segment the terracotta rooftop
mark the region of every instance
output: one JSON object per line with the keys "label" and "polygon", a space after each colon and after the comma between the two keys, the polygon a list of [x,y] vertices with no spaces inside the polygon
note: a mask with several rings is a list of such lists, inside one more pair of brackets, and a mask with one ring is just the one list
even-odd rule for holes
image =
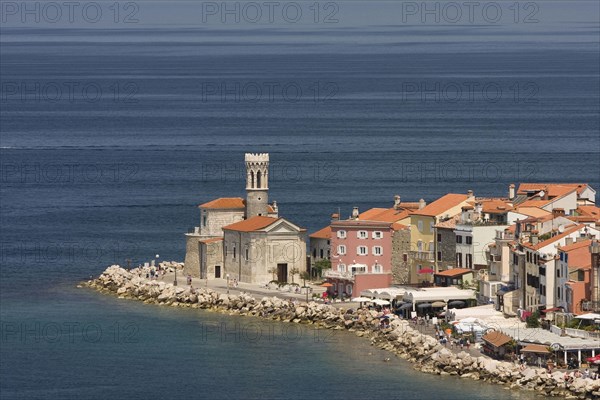
{"label": "terracotta rooftop", "polygon": [[530,243],[522,243],[523,246],[534,250],[537,250],[557,241],[575,232],[584,227],[584,225],[574,225],[574,226],[567,228],[564,232],[554,236],[550,238],[535,245],[533,245]]}
{"label": "terracotta rooftop", "polygon": [[506,199],[487,199],[480,201],[482,205],[482,211],[485,213],[494,213],[499,214],[506,213],[513,210],[513,207],[510,201]]}
{"label": "terracotta rooftop", "polygon": [[578,194],[582,193],[589,185],[581,183],[521,183],[517,191],[517,194],[524,194],[532,192],[538,192],[543,190],[547,193],[549,197],[559,197],[569,193],[576,189]]}
{"label": "terracotta rooftop", "polygon": [[382,209],[384,210],[379,209],[379,213],[370,214],[369,218],[365,218],[359,217],[360,219],[367,220],[389,222],[396,222],[406,218],[410,216],[411,211],[403,209],[397,210],[393,208],[388,209]]}
{"label": "terracotta rooftop", "polygon": [[359,219],[362,220],[372,220],[372,217],[387,210],[386,208],[372,208],[359,214]]}
{"label": "terracotta rooftop", "polygon": [[331,227],[362,227],[360,226],[369,227],[390,227],[392,224],[389,222],[382,221],[364,220],[341,220],[337,221],[333,221],[331,224]]}
{"label": "terracotta rooftop", "polygon": [[438,222],[435,226],[435,227],[440,228],[445,228],[452,229],[456,228],[457,223],[460,221],[460,215],[457,215],[447,220],[440,222]]}
{"label": "terracotta rooftop", "polygon": [[264,228],[270,225],[279,220],[279,218],[268,217],[264,216],[256,216],[245,220],[225,226],[221,229],[226,230],[230,230],[244,232],[249,232],[259,230]]}
{"label": "terracotta rooftop", "polygon": [[482,341],[483,340],[497,348],[502,346],[508,343],[513,340],[512,337],[508,336],[503,333],[499,331],[493,331],[486,334],[482,337]]}
{"label": "terracotta rooftop", "polygon": [[396,231],[407,229],[410,227],[399,223],[392,223],[392,229]]}
{"label": "terracotta rooftop", "polygon": [[326,239],[330,239],[331,237],[331,226],[327,226],[308,236],[311,238]]}
{"label": "terracotta rooftop", "polygon": [[200,240],[200,242],[205,243],[211,243],[221,241],[223,240],[223,237],[218,237],[216,238],[212,238]]}
{"label": "terracotta rooftop", "polygon": [[541,217],[546,215],[550,215],[553,214],[549,211],[544,210],[540,208],[532,206],[530,207],[520,205],[515,211],[521,214],[522,214],[534,217]]}
{"label": "terracotta rooftop", "polygon": [[579,206],[576,211],[579,215],[593,217],[597,219],[600,219],[600,207],[598,207],[594,205],[587,205],[583,206]]}
{"label": "terracotta rooftop", "polygon": [[447,270],[435,274],[436,276],[440,276],[453,277],[462,275],[468,273],[472,273],[473,271],[474,270],[463,268],[455,268]]}
{"label": "terracotta rooftop", "polygon": [[589,239],[587,239],[564,246],[558,249],[562,251],[568,253],[568,263],[569,267],[584,267],[591,266],[591,254],[589,248],[592,241]]}
{"label": "terracotta rooftop", "polygon": [[239,197],[233,198],[218,198],[209,202],[200,205],[198,206],[202,208],[219,209],[241,209],[245,208],[245,203],[243,199]]}
{"label": "terracotta rooftop", "polygon": [[442,214],[448,210],[459,205],[467,200],[469,196],[465,194],[459,194],[449,193],[429,204],[422,209],[414,211],[414,215],[435,216]]}

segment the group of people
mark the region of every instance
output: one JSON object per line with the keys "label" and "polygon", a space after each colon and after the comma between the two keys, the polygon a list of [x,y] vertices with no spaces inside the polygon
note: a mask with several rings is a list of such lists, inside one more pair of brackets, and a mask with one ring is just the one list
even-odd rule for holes
{"label": "group of people", "polygon": [[568,371],[564,374],[563,378],[565,382],[565,385],[569,384],[573,382],[575,378],[587,378],[595,380],[600,380],[600,366],[599,370],[595,372],[590,371],[588,367],[583,372],[578,369],[575,371],[569,373]]}

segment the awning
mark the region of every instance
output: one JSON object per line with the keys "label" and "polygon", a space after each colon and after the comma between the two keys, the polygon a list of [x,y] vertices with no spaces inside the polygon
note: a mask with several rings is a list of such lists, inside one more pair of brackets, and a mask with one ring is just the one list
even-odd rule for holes
{"label": "awning", "polygon": [[493,346],[497,348],[498,348],[512,341],[512,339],[510,336],[506,335],[501,332],[497,331],[492,331],[483,336],[482,339],[483,340]]}
{"label": "awning", "polygon": [[432,307],[432,304],[430,303],[420,303],[422,304],[417,304],[417,308],[427,308]]}
{"label": "awning", "polygon": [[465,304],[465,302],[464,301],[456,300],[455,301],[451,301],[447,304],[450,306],[464,306]]}
{"label": "awning", "polygon": [[401,310],[412,309],[413,306],[412,303],[406,303],[404,304],[403,304],[399,307],[397,308]]}
{"label": "awning", "polygon": [[424,268],[426,269],[422,269],[417,272],[419,274],[425,274],[432,273],[436,272],[434,270],[429,268]]}
{"label": "awning", "polygon": [[445,307],[446,305],[446,303],[442,301],[437,301],[432,303],[432,307]]}
{"label": "awning", "polygon": [[522,351],[521,352],[535,353],[546,354],[550,354],[550,351],[548,351],[547,347],[543,345],[534,344],[530,344],[520,350]]}
{"label": "awning", "polygon": [[593,313],[589,313],[587,314],[580,315],[573,317],[579,319],[591,320],[600,319],[600,314]]}
{"label": "awning", "polygon": [[554,307],[552,308],[547,309],[541,311],[545,313],[553,312],[562,311],[562,308],[558,307]]}

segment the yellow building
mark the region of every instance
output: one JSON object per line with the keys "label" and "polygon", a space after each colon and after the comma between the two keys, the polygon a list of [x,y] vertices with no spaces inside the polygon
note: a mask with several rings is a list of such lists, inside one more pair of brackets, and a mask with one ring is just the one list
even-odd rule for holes
{"label": "yellow building", "polygon": [[412,284],[424,282],[432,282],[433,278],[433,274],[437,272],[436,253],[436,232],[435,225],[439,222],[452,217],[460,213],[463,206],[467,205],[467,201],[474,201],[475,199],[472,191],[469,191],[467,195],[450,193],[412,213],[410,217],[411,241],[409,281]]}

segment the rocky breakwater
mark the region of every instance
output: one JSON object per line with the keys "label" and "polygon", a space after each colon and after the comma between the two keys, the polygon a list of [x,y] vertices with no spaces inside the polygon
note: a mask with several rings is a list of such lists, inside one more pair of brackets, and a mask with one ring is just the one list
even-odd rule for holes
{"label": "rocky breakwater", "polygon": [[392,321],[391,328],[372,339],[374,345],[396,353],[400,357],[414,363],[415,368],[423,372],[444,375],[453,375],[461,378],[477,380],[504,385],[512,389],[522,389],[534,391],[546,396],[555,396],[568,399],[600,399],[600,381],[583,378],[575,378],[572,382],[565,384],[564,373],[559,371],[549,374],[545,369],[530,367],[522,369],[519,365],[509,362],[495,360],[485,356],[474,357],[463,351],[456,353],[437,342],[433,337],[422,334],[411,326],[411,322],[404,320]]}
{"label": "rocky breakwater", "polygon": [[509,388],[531,390],[547,396],[577,399],[600,399],[600,382],[580,377],[565,385],[562,372],[548,374],[543,368],[527,368],[523,370],[516,364],[494,360],[484,356],[474,357],[464,352],[455,353],[440,344],[432,337],[421,333],[412,327],[410,322],[405,320],[393,320],[389,328],[380,329],[380,320],[377,312],[365,309],[344,309],[313,302],[297,303],[275,297],[265,297],[258,299],[244,293],[237,295],[226,294],[202,288],[198,289],[177,286],[161,281],[146,279],[147,267],[126,270],[116,264],[105,270],[99,278],[85,282],[84,285],[106,293],[116,294],[121,298],[136,299],[148,303],[168,306],[197,308],[238,315],[248,315],[294,323],[313,324],[327,329],[348,330],[359,336],[370,337],[371,343],[413,363],[416,369],[432,374],[449,375],[504,385]]}

